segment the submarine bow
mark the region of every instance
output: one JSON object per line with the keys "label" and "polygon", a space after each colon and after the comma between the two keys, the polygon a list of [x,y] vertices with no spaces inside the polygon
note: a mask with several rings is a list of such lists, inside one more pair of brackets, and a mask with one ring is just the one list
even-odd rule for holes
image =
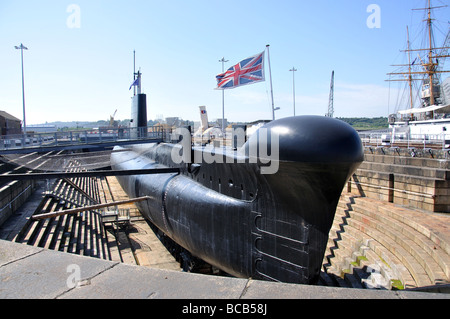
{"label": "submarine bow", "polygon": [[[180,168],[180,173],[127,176],[118,177],[120,184],[130,197],[149,196],[148,200],[136,204],[143,215],[174,241],[199,258],[234,276],[303,284],[314,284],[318,280],[330,230],[339,198],[345,183],[363,160],[363,148],[357,132],[347,124],[337,119],[315,116],[297,116],[272,121],[255,132],[244,145],[236,150],[206,147],[194,147],[189,150],[199,161],[194,164],[173,161],[173,153],[179,149],[179,144],[163,143],[148,145],[138,145],[125,149],[117,146],[111,157],[111,166],[117,170],[175,167]],[[216,159],[211,162],[208,158]]]}

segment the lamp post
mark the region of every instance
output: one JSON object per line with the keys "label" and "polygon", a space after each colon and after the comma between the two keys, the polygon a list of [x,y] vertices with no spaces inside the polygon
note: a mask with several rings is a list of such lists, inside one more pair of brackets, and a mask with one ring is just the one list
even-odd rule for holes
{"label": "lamp post", "polygon": [[295,71],[297,71],[297,68],[296,70],[294,66],[293,68],[288,71],[291,71],[293,74],[293,102],[294,116],[296,115],[295,104]]}
{"label": "lamp post", "polygon": [[21,42],[20,46],[15,46],[15,49],[20,49],[21,51],[21,57],[22,75],[22,88],[23,106],[23,126],[24,136],[26,133],[26,123],[25,102],[24,83],[24,75],[23,56],[23,50],[28,50],[27,46],[26,48]]}

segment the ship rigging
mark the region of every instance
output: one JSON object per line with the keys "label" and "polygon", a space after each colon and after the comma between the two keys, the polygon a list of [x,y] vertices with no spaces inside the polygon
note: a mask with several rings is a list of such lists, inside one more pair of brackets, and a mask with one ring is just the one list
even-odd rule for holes
{"label": "ship rigging", "polygon": [[[449,27],[442,46],[436,46],[434,25],[433,10],[448,7],[446,6],[432,6],[431,0],[427,0],[428,6],[424,8],[412,9],[415,11],[426,11],[426,44],[419,48],[411,48],[409,29],[407,26],[407,48],[401,51],[407,54],[407,64],[393,65],[393,66],[402,68],[396,72],[387,73],[389,77],[388,81],[408,82],[408,105],[410,109],[414,109],[414,83],[419,80],[422,84],[422,88],[420,96],[421,102],[420,108],[442,105],[446,102],[445,97],[441,92],[441,75],[450,71],[444,69],[445,63],[445,59],[449,57],[448,52],[450,41],[450,29]],[[433,110],[427,114],[428,119],[432,119],[435,115]],[[409,114],[424,113],[422,112],[413,112]],[[417,54],[416,58],[413,54]],[[413,114],[410,119],[413,119]]]}
{"label": "ship rigging", "polygon": [[435,10],[442,9],[448,7],[443,5],[433,6],[431,0],[427,0],[427,6],[423,8],[413,9],[413,11],[423,11],[425,15],[424,20],[425,39],[420,46],[414,46],[410,40],[410,29],[406,26],[407,36],[407,44],[406,49],[400,51],[406,55],[407,62],[403,64],[393,65],[397,70],[387,74],[390,82],[405,82],[407,92],[397,107],[406,109],[398,110],[398,114],[389,114],[389,122],[394,140],[396,134],[404,134],[409,137],[428,138],[432,135],[441,135],[445,140],[450,139],[450,102],[450,94],[446,93],[446,86],[450,86],[449,78],[442,80],[442,75],[450,73],[445,64],[446,60],[449,56],[450,36],[450,28],[447,23],[446,30],[443,34],[443,45],[435,45],[441,41],[436,41],[438,35],[434,15]]}

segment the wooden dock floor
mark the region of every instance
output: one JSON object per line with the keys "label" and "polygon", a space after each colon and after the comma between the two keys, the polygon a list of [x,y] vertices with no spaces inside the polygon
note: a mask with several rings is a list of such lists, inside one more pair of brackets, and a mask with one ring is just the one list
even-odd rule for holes
{"label": "wooden dock floor", "polygon": [[[141,215],[134,204],[128,204],[121,206],[121,208],[130,209],[132,221],[126,230],[130,248],[134,255],[135,262],[139,265],[163,269],[176,270],[180,270],[180,265],[160,241]],[[128,199],[127,195],[123,190],[115,177],[107,177],[107,181],[113,195],[113,201],[119,201]],[[125,238],[122,238],[123,245],[126,245]],[[127,260],[132,260],[132,258],[127,258]],[[127,263],[133,263],[132,261]]]}

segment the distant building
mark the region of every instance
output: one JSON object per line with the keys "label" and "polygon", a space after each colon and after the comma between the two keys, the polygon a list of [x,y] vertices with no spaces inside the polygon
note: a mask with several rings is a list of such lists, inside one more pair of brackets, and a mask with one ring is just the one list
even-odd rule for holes
{"label": "distant building", "polygon": [[[221,128],[222,130],[222,119],[220,118],[221,119],[216,119],[216,122],[214,123],[215,125],[213,126],[217,126]],[[228,122],[226,118],[224,120],[224,127],[227,128],[228,124]]]}
{"label": "distant building", "polygon": [[53,133],[58,131],[56,125],[50,124],[40,124],[38,125],[27,125],[27,134],[28,132],[41,133]]}
{"label": "distant building", "polygon": [[167,124],[171,127],[177,127],[181,126],[181,122],[179,118],[177,117],[167,117],[165,120]]}
{"label": "distant building", "polygon": [[0,121],[1,135],[5,135],[20,134],[22,133],[21,120],[17,119],[17,118],[4,111],[0,111]]}

